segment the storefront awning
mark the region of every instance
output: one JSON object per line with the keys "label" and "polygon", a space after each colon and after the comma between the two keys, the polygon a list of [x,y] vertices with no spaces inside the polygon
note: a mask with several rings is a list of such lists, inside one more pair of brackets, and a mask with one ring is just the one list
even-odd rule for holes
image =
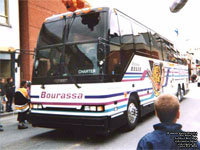
{"label": "storefront awning", "polygon": [[0,47],[0,52],[15,52],[17,50],[15,48],[11,47]]}

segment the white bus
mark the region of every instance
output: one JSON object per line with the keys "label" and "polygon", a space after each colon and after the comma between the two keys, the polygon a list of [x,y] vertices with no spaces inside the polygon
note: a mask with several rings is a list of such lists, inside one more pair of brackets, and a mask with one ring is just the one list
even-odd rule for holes
{"label": "white bus", "polygon": [[125,129],[130,130],[134,129],[137,123],[139,118],[154,110],[154,100],[162,93],[170,93],[178,96],[180,101],[189,89],[188,85],[189,83],[187,62],[179,57],[171,42],[154,31],[118,10],[112,8],[105,7],[101,8],[92,8],[88,14],[81,11],[69,12],[47,18],[41,29],[35,50],[36,54],[34,65],[31,92],[31,100],[30,121],[34,127],[64,128],[68,129],[79,127],[88,128],[91,130],[107,133],[123,125]]}

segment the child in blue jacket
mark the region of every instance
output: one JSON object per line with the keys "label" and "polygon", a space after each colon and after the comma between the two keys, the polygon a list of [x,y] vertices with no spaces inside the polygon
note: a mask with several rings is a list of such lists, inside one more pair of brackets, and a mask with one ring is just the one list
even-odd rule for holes
{"label": "child in blue jacket", "polygon": [[200,144],[197,140],[197,133],[195,132],[185,132],[181,130],[182,126],[182,125],[176,123],[180,116],[180,107],[179,102],[176,96],[171,95],[167,94],[163,94],[158,97],[154,104],[155,108],[155,113],[156,115],[159,119],[161,123],[156,124],[152,127],[154,127],[154,131],[145,135],[139,142],[137,148],[137,150],[178,150],[180,149],[185,150],[185,149],[192,150],[190,149],[195,150],[200,149]]}

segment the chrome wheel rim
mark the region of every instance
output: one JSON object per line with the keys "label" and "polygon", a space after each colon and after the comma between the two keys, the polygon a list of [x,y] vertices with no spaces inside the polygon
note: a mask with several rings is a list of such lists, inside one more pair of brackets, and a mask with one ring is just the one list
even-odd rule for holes
{"label": "chrome wheel rim", "polygon": [[128,108],[128,119],[131,124],[135,123],[136,120],[138,115],[138,110],[134,103],[131,103]]}

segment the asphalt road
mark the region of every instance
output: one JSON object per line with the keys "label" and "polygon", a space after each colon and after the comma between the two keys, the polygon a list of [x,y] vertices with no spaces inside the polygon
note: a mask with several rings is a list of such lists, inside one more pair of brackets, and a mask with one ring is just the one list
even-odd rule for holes
{"label": "asphalt road", "polygon": [[[75,131],[66,131],[50,129],[40,128],[34,128],[29,125],[29,128],[24,130],[18,130],[17,127],[16,115],[12,115],[1,118],[0,122],[4,127],[4,132],[0,132],[0,150],[48,150],[85,150],[131,150],[135,150],[138,142],[141,137],[147,133],[153,130],[152,125],[158,123],[159,121],[152,112],[151,114],[143,118],[136,128],[136,129],[130,132],[125,132],[118,130],[107,137],[100,136],[85,132],[78,129]],[[194,131],[200,133],[200,116],[199,118],[200,110],[200,97],[199,95],[200,91],[200,87],[197,87],[195,82],[195,84],[190,84],[191,90],[181,103],[181,118],[177,121],[183,125],[183,130],[188,131]],[[200,139],[200,135],[198,135],[198,139]]]}

